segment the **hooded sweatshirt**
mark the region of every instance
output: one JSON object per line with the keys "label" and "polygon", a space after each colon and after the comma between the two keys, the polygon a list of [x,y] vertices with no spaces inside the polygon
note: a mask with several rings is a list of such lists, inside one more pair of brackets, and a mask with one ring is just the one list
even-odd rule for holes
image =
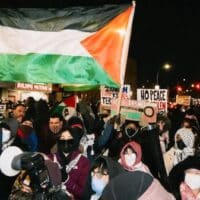
{"label": "hooded sweatshirt", "polygon": [[[112,158],[104,156],[100,156],[96,158],[96,160],[100,158],[104,159],[106,163],[107,167],[107,169],[109,177],[109,182],[114,178],[120,174],[124,172],[124,170],[120,164],[116,161],[115,162]],[[97,199],[98,199],[101,197],[96,194],[95,194],[91,196],[90,200]],[[94,160],[94,164],[95,166],[95,162]]]}
{"label": "hooded sweatshirt", "polygon": [[[194,154],[194,150],[193,146],[194,146],[195,137],[192,131],[188,128],[180,128],[176,133],[174,137],[175,143],[174,147],[172,147],[163,155],[164,157],[164,161],[167,173],[168,174],[170,173],[171,169],[179,163],[187,158],[187,157],[195,155]],[[182,150],[178,148],[177,141],[177,135],[179,135],[183,142],[185,146]]]}
{"label": "hooded sweatshirt", "polygon": [[[194,154],[194,147],[193,149],[194,144],[194,140],[195,140],[193,132],[190,129],[186,128],[182,128],[178,130],[175,135],[175,146],[176,150],[174,164],[175,165],[181,161],[185,159],[189,156],[195,155]],[[179,135],[180,135],[181,138],[186,147],[182,150],[179,150],[177,147],[177,143],[176,136]]]}
{"label": "hooded sweatshirt", "polygon": [[102,196],[101,195],[101,200],[148,200],[146,199],[152,200],[156,199],[157,200],[175,200],[175,198],[163,188],[159,182],[150,175],[146,173],[140,171],[137,171],[133,172],[125,172],[117,176],[110,181],[104,190]]}
{"label": "hooded sweatshirt", "polygon": [[[120,163],[123,167],[125,169],[129,171],[133,171],[138,170],[143,171],[149,173],[150,173],[150,172],[147,166],[143,163],[141,159],[142,159],[142,152],[140,144],[137,143],[133,141],[132,141],[128,143],[122,148],[122,149],[120,153]],[[136,154],[136,159],[135,163],[131,166],[128,166],[125,160],[125,150],[128,148],[126,147],[131,147],[134,151]]]}

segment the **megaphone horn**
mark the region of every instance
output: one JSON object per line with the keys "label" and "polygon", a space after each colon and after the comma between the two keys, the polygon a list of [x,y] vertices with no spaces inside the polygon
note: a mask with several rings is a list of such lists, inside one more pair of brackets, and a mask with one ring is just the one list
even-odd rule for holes
{"label": "megaphone horn", "polygon": [[16,160],[15,157],[18,156],[24,152],[19,148],[15,146],[10,146],[12,147],[9,147],[3,151],[0,157],[0,169],[3,174],[7,176],[13,176],[17,175],[20,171],[21,170],[17,170],[13,168],[13,160]]}

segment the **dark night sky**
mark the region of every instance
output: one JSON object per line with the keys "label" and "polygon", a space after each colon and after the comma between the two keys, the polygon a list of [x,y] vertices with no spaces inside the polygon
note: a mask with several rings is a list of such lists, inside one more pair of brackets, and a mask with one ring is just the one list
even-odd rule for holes
{"label": "dark night sky", "polygon": [[200,49],[199,44],[200,29],[199,28],[200,13],[197,5],[197,1],[189,0],[185,0],[181,1],[179,0],[167,1],[163,0],[157,1],[138,1],[137,5],[135,18],[133,26],[134,28],[131,50],[138,63],[139,77],[140,82],[143,83],[147,80],[155,80],[157,70],[166,62],[171,63],[172,67],[171,71],[167,72],[160,70],[159,77],[161,82],[165,85],[180,83],[183,78],[186,78],[186,81],[192,81],[200,79],[199,75],[200,73],[198,54]]}
{"label": "dark night sky", "polygon": [[[136,11],[133,23],[133,28],[132,37],[130,45],[130,57],[136,59],[138,70],[138,84],[143,85],[148,80],[155,83],[157,70],[162,67],[164,63],[169,62],[173,67],[168,73],[163,70],[160,70],[159,77],[161,85],[166,86],[174,85],[181,82],[183,78],[190,82],[200,80],[200,71],[198,54],[200,54],[199,40],[200,34],[200,16],[198,0],[136,0]],[[131,2],[130,0],[39,0],[7,0],[3,1],[1,0],[3,7],[63,7],[81,5],[100,5],[106,3],[112,3],[117,4]]]}

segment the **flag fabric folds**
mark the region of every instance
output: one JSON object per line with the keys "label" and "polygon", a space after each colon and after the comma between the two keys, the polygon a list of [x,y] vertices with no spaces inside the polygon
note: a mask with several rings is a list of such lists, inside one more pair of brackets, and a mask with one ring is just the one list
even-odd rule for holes
{"label": "flag fabric folds", "polygon": [[0,81],[17,82],[42,83],[53,83],[66,84],[71,86],[76,85],[86,86],[86,88],[104,85],[112,87],[119,87],[122,82],[124,70],[122,66],[122,61],[124,48],[128,49],[129,43],[125,44],[128,33],[130,37],[130,23],[134,15],[135,5],[106,5],[99,7],[76,7],[59,9],[38,9],[34,8],[6,9],[0,9]]}
{"label": "flag fabric folds", "polygon": [[78,97],[75,95],[71,95],[67,97],[52,110],[53,113],[55,113],[59,114],[63,116],[65,120],[67,120],[71,117],[73,116],[77,116],[76,109],[76,105]]}

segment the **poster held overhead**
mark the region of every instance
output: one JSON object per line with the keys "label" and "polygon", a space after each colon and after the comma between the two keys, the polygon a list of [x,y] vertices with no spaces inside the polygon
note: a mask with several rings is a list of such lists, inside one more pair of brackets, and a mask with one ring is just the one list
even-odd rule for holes
{"label": "poster held overhead", "polygon": [[137,100],[140,101],[145,101],[149,102],[156,103],[158,108],[158,112],[167,112],[168,96],[168,90],[166,89],[137,89]]}
{"label": "poster held overhead", "polygon": [[[129,120],[138,121],[140,122],[142,126],[145,126],[149,124],[150,123],[154,123],[156,122],[157,114],[157,105],[153,103],[149,102],[132,100],[128,99],[123,99],[121,100],[121,104],[120,113],[122,117],[124,117]],[[113,115],[117,114],[118,99],[112,101],[111,112]]]}

